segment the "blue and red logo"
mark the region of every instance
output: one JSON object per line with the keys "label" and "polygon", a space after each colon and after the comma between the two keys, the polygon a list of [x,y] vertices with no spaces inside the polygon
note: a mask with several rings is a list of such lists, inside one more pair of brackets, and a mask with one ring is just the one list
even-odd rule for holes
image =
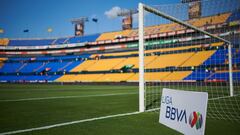
{"label": "blue and red logo", "polygon": [[203,123],[203,117],[201,113],[197,112],[196,113],[195,111],[191,113],[189,117],[189,124],[191,127],[192,129],[195,125],[197,130],[201,128]]}

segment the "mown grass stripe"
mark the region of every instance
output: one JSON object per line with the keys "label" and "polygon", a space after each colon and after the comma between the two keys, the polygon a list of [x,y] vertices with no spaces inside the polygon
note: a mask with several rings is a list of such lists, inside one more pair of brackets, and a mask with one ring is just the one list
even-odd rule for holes
{"label": "mown grass stripe", "polygon": [[114,94],[105,94],[89,95],[73,96],[64,96],[52,97],[48,97],[32,98],[16,99],[12,99],[0,100],[0,102],[15,102],[28,101],[43,100],[59,99],[63,99],[74,98],[80,98],[93,97],[97,97],[112,96],[126,95],[130,95],[137,94],[139,93],[118,93]]}
{"label": "mown grass stripe", "polygon": [[94,121],[99,120],[111,118],[120,117],[132,115],[138,114],[141,112],[132,112],[128,113],[124,113],[122,114],[110,115],[106,116],[98,117],[87,119],[80,120],[68,122],[62,123],[51,125],[41,127],[33,128],[26,129],[20,130],[11,131],[7,132],[0,133],[0,135],[8,135],[20,133],[35,131],[39,130],[43,130],[53,128],[69,125],[81,123]]}

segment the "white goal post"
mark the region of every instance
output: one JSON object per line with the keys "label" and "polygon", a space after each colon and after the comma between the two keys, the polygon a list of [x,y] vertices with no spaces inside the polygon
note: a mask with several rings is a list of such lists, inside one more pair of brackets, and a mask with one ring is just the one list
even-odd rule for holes
{"label": "white goal post", "polygon": [[[156,34],[152,37],[147,34],[144,34],[148,26],[143,25],[149,20],[145,20],[145,12],[148,12],[148,14],[152,14],[158,17],[166,20],[177,25],[193,31],[208,38],[211,42],[216,41],[224,43],[227,48],[228,57],[227,58],[228,67],[227,71],[229,80],[228,79],[227,84],[219,83],[222,87],[228,87],[228,95],[222,95],[214,96],[210,97],[210,100],[214,100],[215,98],[220,99],[227,97],[232,97],[236,96],[234,89],[233,71],[232,54],[232,45],[231,41],[216,34],[212,34],[208,31],[207,31],[188,23],[188,21],[184,21],[170,15],[150,6],[140,3],[139,2],[138,9],[138,26],[139,48],[139,112],[142,112],[150,110],[159,110],[159,105],[158,107],[148,108],[147,101],[148,103],[147,94],[151,93],[152,96],[154,92],[159,94],[159,92],[147,91],[147,87],[151,84],[151,88],[155,90],[163,87],[167,85],[181,85],[181,88],[185,88],[184,84],[183,84],[178,80],[173,80],[175,81],[169,80],[167,81],[163,79],[156,80],[150,79],[151,80],[146,79],[146,76],[150,76],[150,73],[156,72],[161,73],[174,73],[174,71],[179,71],[183,69],[183,71],[188,71],[184,69],[189,67],[182,67],[182,69],[178,69],[177,67],[172,67],[174,70],[170,69],[171,67],[167,67],[158,69],[153,69],[153,66],[149,66],[152,68],[147,68],[146,65],[152,65],[144,58],[147,56],[157,55],[158,52],[147,55],[146,45],[148,41],[149,42],[168,39],[168,37],[155,37],[160,34]],[[204,83],[209,83],[209,86],[200,84],[202,88],[203,87],[207,89],[209,88],[213,94],[215,93],[213,89],[217,89],[213,87],[218,83],[210,84],[210,80],[204,80]],[[162,59],[157,57],[162,56],[168,53],[162,52],[154,59]],[[196,90],[195,86],[189,86],[188,90]],[[181,36],[176,36],[176,38],[182,38],[189,35],[186,34]],[[160,102],[159,98],[152,100],[154,102]],[[213,103],[214,108],[219,106],[215,103]],[[203,43],[201,40],[197,43],[203,45]],[[156,18],[151,20],[158,22]],[[209,91],[202,89],[198,91]],[[192,66],[192,68],[196,68],[198,66]],[[221,88],[222,89],[225,93],[225,88]],[[164,85],[160,86],[163,81]],[[179,44],[183,45],[183,43],[177,43]],[[170,45],[175,46],[174,43]],[[176,53],[181,54],[180,51]],[[170,52],[173,56],[175,54]],[[160,25],[159,23],[154,25]],[[204,39],[204,43],[207,39]],[[156,91],[161,91],[160,89]],[[195,84],[198,85],[198,82]],[[193,41],[189,41],[190,43]],[[216,65],[218,64],[212,63]],[[194,34],[191,35],[195,36]],[[193,44],[190,45],[193,46]],[[183,81],[186,82],[186,80]],[[216,47],[217,48],[220,46]],[[212,50],[215,51],[217,50]],[[149,51],[152,52],[154,51]],[[238,105],[238,100],[237,103]],[[223,103],[226,104],[228,103]]]}

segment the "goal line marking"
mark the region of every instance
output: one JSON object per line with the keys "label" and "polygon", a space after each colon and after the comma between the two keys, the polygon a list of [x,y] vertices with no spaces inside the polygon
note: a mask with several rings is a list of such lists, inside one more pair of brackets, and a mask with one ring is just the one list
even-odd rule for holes
{"label": "goal line marking", "polygon": [[19,130],[11,131],[0,133],[0,135],[8,135],[20,133],[35,131],[40,130],[44,130],[48,129],[53,128],[64,126],[75,124],[81,123],[94,121],[99,120],[107,119],[109,118],[113,118],[127,116],[138,114],[141,112],[131,112],[129,113],[125,113],[121,114],[111,115],[99,117],[87,119],[80,120],[68,122],[62,123],[46,126],[34,128],[25,129]]}
{"label": "goal line marking", "polygon": [[0,102],[14,102],[27,101],[42,100],[58,99],[63,99],[74,98],[78,98],[93,97],[97,97],[112,96],[127,95],[139,94],[136,92],[134,93],[124,93],[108,94],[104,94],[90,95],[74,96],[66,96],[50,97],[34,98],[30,98],[16,99],[12,99],[0,100]]}
{"label": "goal line marking", "polygon": [[207,99],[211,101],[212,100],[224,99],[228,98],[235,97],[239,96],[239,94],[231,96],[226,96],[213,98]]}

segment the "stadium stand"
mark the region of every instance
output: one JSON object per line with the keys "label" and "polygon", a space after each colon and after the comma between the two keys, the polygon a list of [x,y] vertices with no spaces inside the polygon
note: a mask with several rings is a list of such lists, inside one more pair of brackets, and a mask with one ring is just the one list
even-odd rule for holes
{"label": "stadium stand", "polygon": [[[61,56],[40,56],[18,57],[0,58],[0,81],[45,81],[68,82],[134,82],[138,81],[138,70],[139,66],[138,59],[137,42],[132,41],[130,42],[126,42],[127,49],[125,50],[117,49],[110,52],[102,51],[86,52],[90,54],[72,54]],[[221,69],[227,63],[228,53],[223,42],[219,42],[202,44],[196,43],[189,45],[187,41],[180,44],[178,40],[170,39],[171,43],[163,43],[159,48],[151,48],[145,51],[147,55],[144,62],[147,70],[145,75],[147,81],[195,81],[218,80],[228,80],[228,71],[221,71]],[[137,36],[137,29],[132,30],[128,30],[103,33],[83,36],[65,37],[50,39],[0,39],[0,45],[17,46],[37,46],[52,45],[77,43],[119,39],[129,37]],[[239,11],[231,13],[226,13],[189,20],[186,21],[198,27],[207,26],[213,24],[219,24],[227,22],[232,22],[240,19]],[[175,23],[171,23],[169,24],[165,24],[150,26],[145,29],[145,34],[147,35],[181,30],[184,28]],[[233,49],[233,62],[235,65],[240,64],[240,53],[239,49]],[[212,63],[219,65],[220,69],[217,71],[213,70]],[[236,70],[233,74],[234,77],[240,76],[240,72]],[[105,44],[97,44],[101,48]],[[131,45],[136,45],[135,48],[130,48]],[[157,69],[154,73],[151,69]],[[206,70],[207,66],[211,70]],[[164,73],[162,69],[167,70]],[[171,44],[171,48],[167,45]],[[236,40],[236,44],[239,45],[239,44]]]}
{"label": "stadium stand", "polygon": [[[95,54],[91,56],[90,54],[75,55],[59,56],[30,57],[16,58],[9,58],[7,61],[4,57],[2,60],[5,60],[5,65],[0,68],[0,73],[31,73],[35,72],[39,73],[43,72],[47,69],[49,70],[46,72],[69,72],[78,73],[88,71],[83,74],[75,74],[57,75],[57,82],[110,82],[133,81],[138,81],[138,73],[131,71],[133,73],[100,73],[103,71],[119,70],[128,65],[133,65],[133,69],[138,69],[138,57],[134,56],[126,57],[134,53],[132,52],[124,52],[118,53],[110,53],[102,54],[107,58],[93,59],[92,56],[96,56],[101,54]],[[208,65],[215,61],[215,63],[224,64],[226,59],[227,54],[226,50],[222,49],[214,50],[191,52],[186,52],[174,54],[164,54],[149,56],[146,57],[145,62],[145,66],[149,69],[165,68],[174,67],[186,67],[193,66]],[[207,78],[211,79],[216,78],[220,78],[218,74],[215,75],[202,69],[202,73],[199,77],[199,70],[197,77],[195,71],[185,71],[163,72],[146,72],[146,78],[152,81],[160,80],[162,81],[173,80],[177,81],[182,80],[199,80],[203,81]],[[34,78],[40,78],[38,79],[44,81],[54,78],[54,74],[50,77],[39,76],[35,75],[32,80],[25,75],[21,77],[12,75],[6,80],[23,81],[34,81]],[[163,52],[162,53],[175,50],[176,48],[162,48],[164,49],[149,50],[147,51],[151,53],[157,51]],[[239,55],[235,55],[236,63],[239,63]],[[218,46],[222,45],[222,43],[213,43],[212,46]],[[179,49],[190,49],[187,45],[186,47],[176,47]],[[237,54],[240,52],[237,50],[232,50]],[[199,45],[195,45],[196,49],[201,47]],[[116,58],[113,56],[121,56],[120,58]],[[91,72],[100,72],[98,73],[89,73]],[[28,61],[27,63],[23,61]]]}

